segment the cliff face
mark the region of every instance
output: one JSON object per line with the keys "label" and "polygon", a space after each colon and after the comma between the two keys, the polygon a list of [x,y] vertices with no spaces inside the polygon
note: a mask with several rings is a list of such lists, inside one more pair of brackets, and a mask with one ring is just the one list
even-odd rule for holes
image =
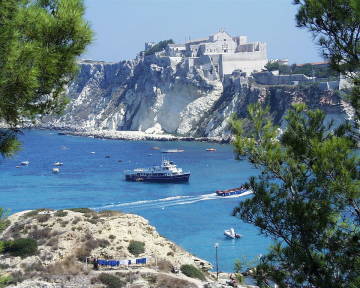
{"label": "cliff face", "polygon": [[229,134],[227,125],[229,116],[235,112],[241,115],[245,115],[246,107],[249,103],[261,101],[269,104],[277,122],[280,122],[285,111],[294,102],[305,102],[311,107],[317,107],[345,117],[338,92],[330,91],[323,91],[314,86],[305,88],[286,86],[277,86],[267,87],[256,84],[253,79],[244,77],[239,72],[221,79],[209,57],[204,56],[198,59],[184,59],[176,57],[164,57],[148,56],[144,58],[112,64],[91,62],[80,63],[80,72],[77,78],[68,88],[68,92],[71,102],[63,116],[59,118],[45,118],[44,122],[47,126],[77,129],[117,130],[137,130],[149,133],[160,133],[164,132],[177,135],[201,137],[218,137],[227,138]]}

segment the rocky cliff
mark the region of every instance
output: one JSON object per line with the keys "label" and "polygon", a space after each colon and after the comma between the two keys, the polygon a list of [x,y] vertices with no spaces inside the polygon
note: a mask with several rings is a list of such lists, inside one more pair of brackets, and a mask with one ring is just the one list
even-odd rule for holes
{"label": "rocky cliff", "polygon": [[[209,263],[192,255],[180,247],[159,235],[154,227],[150,226],[147,220],[139,216],[131,214],[126,214],[116,211],[106,211],[98,212],[85,208],[58,210],[43,209],[19,212],[8,217],[9,225],[0,235],[0,287],[4,284],[1,280],[7,277],[7,281],[15,287],[30,288],[38,287],[47,288],[70,287],[76,288],[95,287],[126,287],[147,288],[151,287],[156,288],[170,287],[177,288],[183,287],[194,288],[203,287],[207,282],[191,278],[173,270],[180,268],[183,264],[194,265],[205,272],[212,267]],[[127,259],[119,266],[100,266],[95,271],[90,261],[95,258],[100,259],[116,260]],[[30,240],[37,242],[36,251],[32,251],[33,245],[27,242],[21,246],[19,241],[15,244],[10,244],[12,240],[17,239]],[[146,264],[135,264],[127,265],[128,259],[141,258],[147,258]],[[105,279],[119,282],[118,286],[106,286],[107,281],[102,281],[103,273],[112,274]],[[143,244],[143,250],[129,249],[133,240]],[[206,273],[209,282],[213,282],[214,278],[211,274]],[[7,250],[3,247],[14,247]]]}
{"label": "rocky cliff", "polygon": [[246,107],[249,103],[260,101],[269,104],[277,122],[280,123],[286,109],[294,102],[304,102],[313,108],[320,108],[341,118],[345,117],[344,106],[338,91],[324,91],[316,85],[302,86],[265,86],[257,84],[252,77],[245,77],[242,73],[236,72],[221,79],[209,57],[205,56],[198,58],[162,57],[153,55],[133,60],[114,63],[93,62],[89,61],[80,63],[80,71],[78,77],[68,88],[68,96],[72,100],[62,117],[48,117],[43,120],[43,126],[87,130],[91,129],[102,130],[127,130],[144,131],[150,134],[157,134],[166,133],[176,135],[196,137],[218,137],[229,138],[228,118],[234,112],[245,116]]}

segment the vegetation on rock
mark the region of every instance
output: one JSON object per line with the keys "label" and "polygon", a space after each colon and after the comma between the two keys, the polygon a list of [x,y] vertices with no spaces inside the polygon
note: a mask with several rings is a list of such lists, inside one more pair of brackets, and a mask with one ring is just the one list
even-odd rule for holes
{"label": "vegetation on rock", "polygon": [[152,55],[165,49],[168,44],[174,44],[174,41],[171,39],[167,40],[164,40],[159,42],[149,49],[145,51],[145,56]]}
{"label": "vegetation on rock", "polygon": [[5,241],[4,244],[4,251],[2,252],[8,253],[13,256],[19,256],[23,258],[34,255],[36,255],[38,251],[38,245],[36,240],[29,238],[20,238],[12,241]]}
{"label": "vegetation on rock", "polygon": [[10,222],[5,218],[7,217],[8,213],[5,209],[0,207],[0,232],[2,232],[8,225],[9,227]]}
{"label": "vegetation on rock", "polygon": [[337,80],[339,76],[339,72],[335,71],[328,65],[316,65],[309,63],[300,66],[295,64],[288,66],[275,61],[276,62],[268,62],[264,67],[269,71],[273,71],[278,70],[280,74],[284,75],[299,74],[303,74],[309,77],[326,78],[332,78],[335,80]]}
{"label": "vegetation on rock", "polygon": [[145,252],[145,243],[140,241],[131,240],[128,247],[128,251],[135,256],[137,256]]}
{"label": "vegetation on rock", "polygon": [[205,281],[206,279],[202,271],[197,268],[193,265],[185,264],[180,267],[181,272],[185,275],[189,277],[194,278],[201,279],[199,280]]}
{"label": "vegetation on rock", "polygon": [[101,273],[98,277],[98,278],[102,284],[103,283],[108,288],[120,288],[125,286],[127,284],[118,277],[114,275],[105,273]]}

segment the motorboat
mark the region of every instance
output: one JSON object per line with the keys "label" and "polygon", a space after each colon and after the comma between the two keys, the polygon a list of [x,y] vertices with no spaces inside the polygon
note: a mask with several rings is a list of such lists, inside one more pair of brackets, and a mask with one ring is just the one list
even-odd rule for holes
{"label": "motorboat", "polygon": [[61,162],[54,162],[53,165],[56,166],[61,166],[64,164]]}
{"label": "motorboat", "polygon": [[131,170],[124,171],[125,175],[125,181],[146,182],[155,182],[159,183],[163,182],[168,183],[189,182],[190,172],[183,172],[182,168],[178,168],[174,162],[169,160],[163,160],[160,166],[155,166],[148,168],[138,168]]}
{"label": "motorboat", "polygon": [[184,152],[184,150],[182,149],[169,149],[167,150],[163,150],[162,153],[177,153]]}
{"label": "motorboat", "polygon": [[60,169],[58,168],[52,168],[52,172],[55,174],[59,173],[60,171]]}
{"label": "motorboat", "polygon": [[207,148],[206,151],[211,152],[215,152],[216,150],[216,148]]}
{"label": "motorboat", "polygon": [[31,163],[28,161],[22,161],[20,164],[23,166],[27,166]]}
{"label": "motorboat", "polygon": [[217,190],[216,193],[217,196],[225,197],[237,195],[241,195],[240,194],[244,196],[250,194],[252,194],[252,190],[250,189],[248,189],[243,186],[239,187],[225,190]]}
{"label": "motorboat", "polygon": [[237,239],[241,237],[241,235],[234,232],[236,231],[232,228],[229,229],[224,231],[224,235],[229,238],[232,239]]}

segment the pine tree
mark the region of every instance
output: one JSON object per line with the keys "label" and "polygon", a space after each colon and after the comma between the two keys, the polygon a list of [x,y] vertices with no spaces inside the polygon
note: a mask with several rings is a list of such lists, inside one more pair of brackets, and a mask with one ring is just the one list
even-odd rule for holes
{"label": "pine tree", "polygon": [[246,157],[260,172],[259,176],[251,178],[248,184],[254,192],[254,196],[242,202],[233,212],[244,221],[255,225],[260,228],[261,233],[274,239],[275,243],[272,247],[269,254],[261,258],[260,264],[256,268],[255,276],[259,285],[266,286],[271,280],[283,287],[360,287],[360,162],[356,148],[356,143],[351,136],[351,126],[345,124],[335,129],[331,123],[325,125],[325,113],[319,110],[310,110],[303,104],[295,104],[287,113],[285,131],[280,135],[279,128],[273,125],[268,108],[262,108],[260,104],[253,104],[248,107],[248,119],[237,120],[233,118],[231,122],[236,136],[234,146],[240,157]]}
{"label": "pine tree", "polygon": [[0,123],[4,124],[11,128],[10,130],[0,129],[0,155],[9,156],[19,149],[20,143],[15,139],[19,131],[16,127],[22,124],[24,120],[31,120],[38,116],[53,113],[60,113],[68,101],[64,95],[64,89],[67,83],[72,80],[77,70],[76,59],[90,42],[92,37],[92,33],[87,22],[83,19],[84,13],[83,0],[8,0],[0,2]]}

